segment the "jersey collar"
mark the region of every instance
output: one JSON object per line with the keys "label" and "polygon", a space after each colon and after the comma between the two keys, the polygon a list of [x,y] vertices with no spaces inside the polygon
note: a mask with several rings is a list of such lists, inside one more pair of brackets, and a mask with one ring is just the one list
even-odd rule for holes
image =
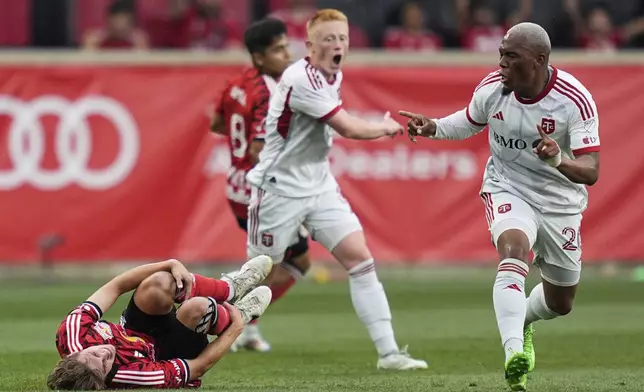
{"label": "jersey collar", "polygon": [[520,97],[515,90],[514,95],[517,101],[522,104],[533,104],[541,101],[544,97],[548,95],[553,88],[556,82],[558,74],[557,67],[551,66],[552,70],[552,74],[548,83],[538,96],[533,99],[528,99]]}

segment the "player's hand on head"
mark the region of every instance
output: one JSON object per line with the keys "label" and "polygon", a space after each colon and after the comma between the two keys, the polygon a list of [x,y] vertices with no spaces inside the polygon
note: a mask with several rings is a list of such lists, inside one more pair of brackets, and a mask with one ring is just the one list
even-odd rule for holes
{"label": "player's hand on head", "polygon": [[403,126],[391,118],[390,112],[386,112],[385,117],[384,115],[383,123],[385,127],[385,135],[393,138],[398,135],[402,135],[404,131]]}
{"label": "player's hand on head", "polygon": [[182,263],[177,260],[173,260],[173,263],[170,271],[174,278],[177,286],[177,292],[184,292],[185,294],[184,300],[188,299],[192,290],[193,279],[192,275],[188,270]]}
{"label": "player's hand on head", "polygon": [[561,150],[557,142],[553,139],[549,137],[539,125],[537,125],[537,129],[539,133],[540,138],[534,147],[533,151],[538,157],[549,165],[553,167],[557,167],[561,162]]}
{"label": "player's hand on head", "polygon": [[416,141],[416,136],[429,137],[435,135],[435,126],[434,122],[430,119],[420,114],[410,112],[406,111],[399,111],[399,114],[409,119],[407,123],[407,133],[410,140],[415,143]]}

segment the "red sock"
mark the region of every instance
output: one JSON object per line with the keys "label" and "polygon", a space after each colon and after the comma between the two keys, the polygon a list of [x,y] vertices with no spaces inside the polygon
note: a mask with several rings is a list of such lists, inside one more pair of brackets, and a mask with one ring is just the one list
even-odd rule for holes
{"label": "red sock", "polygon": [[[288,281],[281,285],[275,286],[273,285],[269,286],[272,292],[271,304],[278,300],[285,295],[285,294],[296,282],[295,278],[290,277]],[[254,319],[248,324],[256,324],[258,321],[258,319]]]}
{"label": "red sock", "polygon": [[218,317],[216,324],[212,328],[215,335],[220,335],[230,324],[230,316],[228,310],[223,306],[217,303]]}
{"label": "red sock", "polygon": [[211,297],[216,300],[214,301],[221,302],[227,301],[230,293],[230,288],[227,282],[216,279],[203,276],[197,274],[193,274],[193,285],[190,297]]}

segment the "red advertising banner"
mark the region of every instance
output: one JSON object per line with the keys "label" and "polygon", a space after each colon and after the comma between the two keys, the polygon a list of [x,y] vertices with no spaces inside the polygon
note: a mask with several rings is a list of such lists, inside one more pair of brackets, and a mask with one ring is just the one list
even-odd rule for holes
{"label": "red advertising banner", "polygon": [[[225,176],[230,157],[224,142],[208,132],[208,111],[227,77],[239,68],[232,66],[169,66],[141,67],[41,66],[0,68],[0,260],[28,262],[38,258],[38,241],[53,233],[65,240],[55,253],[58,259],[87,261],[177,258],[187,261],[216,261],[245,259],[245,235],[236,225],[225,198]],[[363,223],[371,250],[379,260],[387,262],[473,262],[495,258],[478,192],[488,151],[486,133],[462,142],[421,141],[414,145],[404,137],[393,140],[362,142],[337,139],[332,152],[332,166],[345,194]],[[600,181],[590,189],[590,203],[582,228],[584,261],[644,260],[644,229],[644,153],[644,126],[639,118],[644,101],[644,69],[632,66],[590,67],[565,67],[587,86],[597,102],[601,119],[602,163]],[[460,109],[467,103],[475,86],[490,69],[483,67],[446,67],[347,68],[342,89],[345,108],[363,117],[381,118],[385,111],[410,110],[438,117]],[[315,244],[314,257],[329,260],[330,256]]]}

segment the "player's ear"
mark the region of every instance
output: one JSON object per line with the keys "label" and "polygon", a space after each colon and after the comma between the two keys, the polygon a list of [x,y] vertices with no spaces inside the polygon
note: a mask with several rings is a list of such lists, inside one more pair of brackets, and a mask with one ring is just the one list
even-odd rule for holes
{"label": "player's ear", "polygon": [[311,50],[313,45],[312,41],[309,39],[307,39],[306,42],[306,46],[307,50]]}
{"label": "player's ear", "polygon": [[264,63],[264,58],[263,54],[259,53],[253,53],[252,55],[253,63],[258,66],[261,67],[263,67]]}

